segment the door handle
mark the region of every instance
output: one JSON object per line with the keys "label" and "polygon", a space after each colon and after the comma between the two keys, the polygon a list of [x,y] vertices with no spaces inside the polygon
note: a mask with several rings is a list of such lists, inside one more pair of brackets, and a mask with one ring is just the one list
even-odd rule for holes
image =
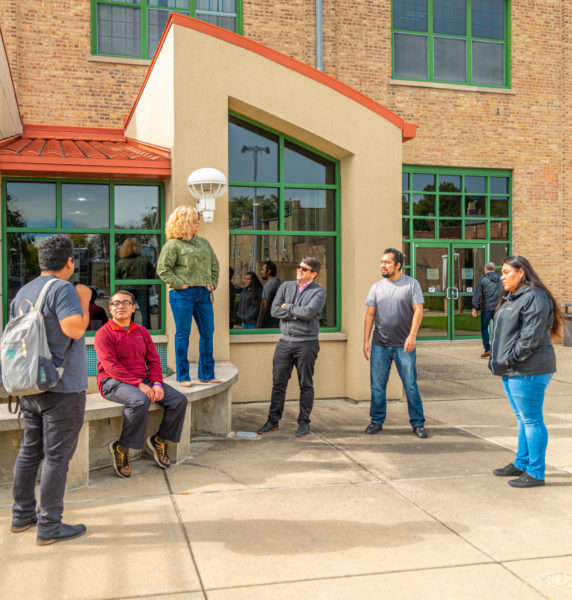
{"label": "door handle", "polygon": [[449,287],[447,287],[446,290],[446,298],[447,300],[451,300],[450,293],[451,288]]}
{"label": "door handle", "polygon": [[451,299],[454,300],[458,299],[459,295],[459,291],[458,288],[454,287],[452,288],[451,288],[454,295]]}

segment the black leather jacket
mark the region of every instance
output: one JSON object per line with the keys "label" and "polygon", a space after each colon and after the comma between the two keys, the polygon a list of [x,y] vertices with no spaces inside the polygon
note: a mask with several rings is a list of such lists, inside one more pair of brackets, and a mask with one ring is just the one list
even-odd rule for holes
{"label": "black leather jacket", "polygon": [[509,292],[504,296],[505,300],[494,316],[489,367],[493,374],[506,377],[544,374],[556,372],[556,359],[549,332],[554,319],[554,312],[552,302],[545,292],[537,288],[523,286],[513,293]]}

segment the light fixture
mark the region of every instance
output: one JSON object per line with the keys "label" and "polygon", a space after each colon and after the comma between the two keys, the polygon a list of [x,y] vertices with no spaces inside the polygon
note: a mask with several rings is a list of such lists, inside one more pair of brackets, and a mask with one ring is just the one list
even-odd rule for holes
{"label": "light fixture", "polygon": [[187,184],[190,194],[197,199],[196,206],[197,212],[202,213],[203,219],[205,223],[209,223],[213,222],[216,205],[216,198],[220,197],[226,190],[227,182],[226,176],[219,170],[212,168],[201,168],[192,172],[188,177]]}

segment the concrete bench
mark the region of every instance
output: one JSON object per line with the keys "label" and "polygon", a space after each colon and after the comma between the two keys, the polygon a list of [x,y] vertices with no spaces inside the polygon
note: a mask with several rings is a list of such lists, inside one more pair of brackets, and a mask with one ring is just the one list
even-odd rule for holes
{"label": "concrete bench", "polygon": [[[173,462],[179,462],[190,456],[190,445],[192,437],[203,435],[214,436],[226,436],[231,430],[231,389],[238,378],[238,369],[232,363],[216,363],[216,377],[222,381],[218,384],[202,384],[196,378],[196,365],[191,370],[192,388],[185,388],[178,385],[174,376],[164,379],[167,383],[184,394],[189,402],[186,413],[181,440],[178,444],[169,444],[169,456]],[[89,470],[112,464],[108,448],[109,442],[119,437],[123,419],[123,405],[107,400],[97,393],[87,395],[85,418],[78,442],[78,446],[70,465],[67,482],[69,489],[89,485]],[[9,413],[7,404],[1,404],[0,409],[0,484],[10,483],[13,478],[13,466],[19,447],[23,430],[23,421],[18,422],[18,417]],[[162,416],[162,408],[152,403],[149,413],[146,436],[156,432]],[[141,453],[136,451],[132,453],[134,459]]]}

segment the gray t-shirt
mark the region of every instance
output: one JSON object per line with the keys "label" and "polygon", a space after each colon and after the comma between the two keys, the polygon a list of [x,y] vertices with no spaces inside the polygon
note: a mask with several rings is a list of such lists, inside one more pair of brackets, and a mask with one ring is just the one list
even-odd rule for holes
{"label": "gray t-shirt", "polygon": [[[73,285],[69,282],[59,279],[49,289],[42,308],[48,341],[54,364],[57,368],[62,364],[67,350],[72,340],[63,333],[59,323],[64,318],[78,314],[82,315],[81,303]],[[87,390],[87,363],[84,336],[78,340],[74,340],[65,370],[61,381],[49,391],[64,393],[75,393]],[[48,279],[56,276],[49,275],[38,277],[22,287],[17,293],[10,306],[10,317],[12,318],[17,314],[20,303],[25,299],[35,303],[43,286]],[[23,311],[27,312],[29,305],[24,302]]]}
{"label": "gray t-shirt", "polygon": [[268,302],[266,312],[263,318],[262,325],[263,328],[279,328],[279,320],[272,317],[271,314],[271,307],[277,292],[282,282],[277,276],[271,279],[264,285],[262,293],[262,299],[266,299]]}
{"label": "gray t-shirt", "polygon": [[373,344],[386,347],[403,346],[410,332],[414,312],[412,306],[424,303],[423,293],[419,284],[414,278],[403,274],[395,282],[384,278],[372,285],[366,300],[365,305],[377,308],[374,323]]}

